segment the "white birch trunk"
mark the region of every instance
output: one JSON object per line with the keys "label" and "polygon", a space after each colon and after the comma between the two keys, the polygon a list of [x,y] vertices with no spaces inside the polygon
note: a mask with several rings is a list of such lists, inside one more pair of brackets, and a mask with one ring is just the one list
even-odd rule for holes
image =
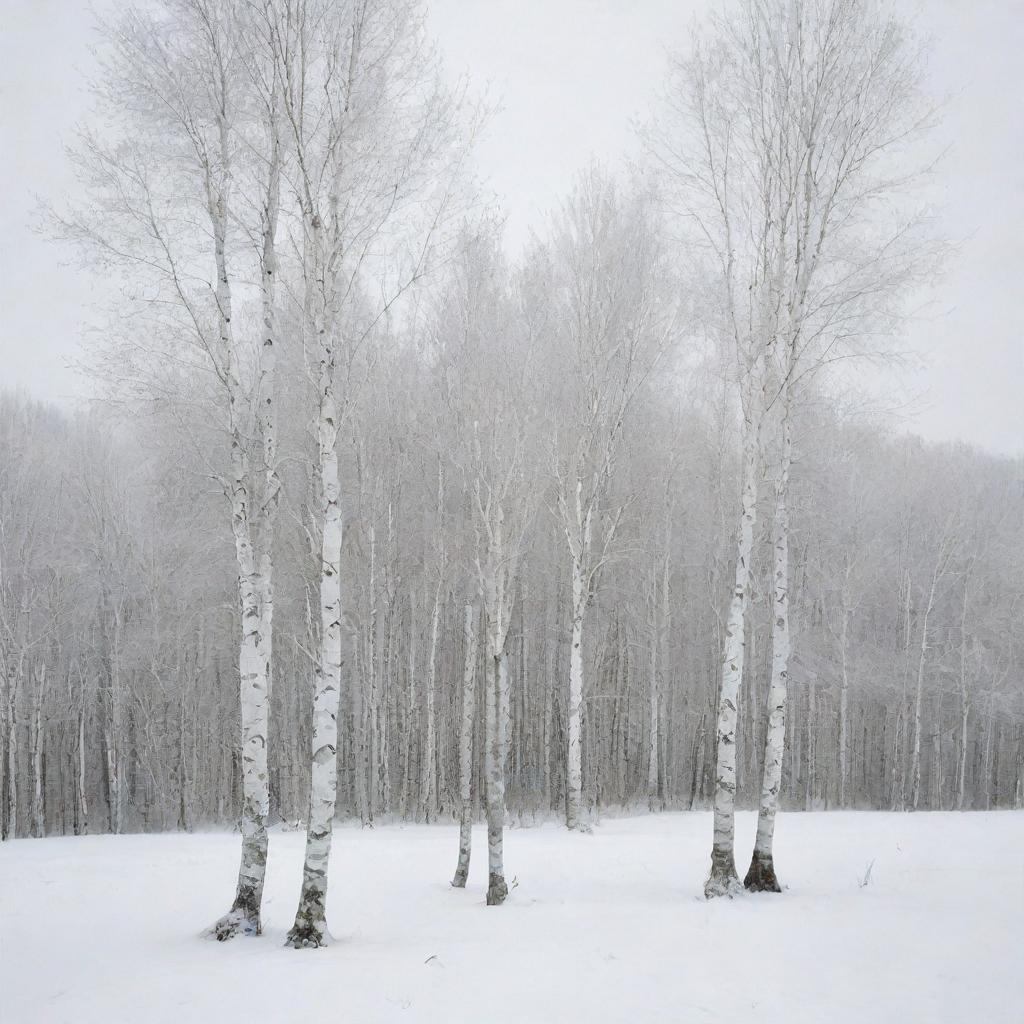
{"label": "white birch trunk", "polygon": [[505,730],[502,718],[502,692],[506,687],[507,668],[504,651],[495,649],[489,644],[485,704],[485,762],[488,839],[488,885],[486,897],[487,905],[501,905],[508,895],[503,862],[503,837],[505,806],[504,798]]}
{"label": "white birch trunk", "polygon": [[790,641],[788,598],[789,586],[788,527],[788,490],[792,448],[788,385],[784,383],[782,422],[782,452],[776,484],[772,634],[772,668],[768,699],[768,717],[757,831],[751,863],[744,881],[745,888],[751,891],[781,892],[773,863],[773,836],[781,789],[785,741]]}
{"label": "white birch trunk", "polygon": [[120,719],[116,689],[112,683],[109,699],[110,704],[104,728],[104,740],[109,822],[111,832],[116,835],[121,833],[121,783],[119,770],[120,764],[117,739]]}
{"label": "white birch trunk", "polygon": [[[272,573],[272,533],[279,488],[276,472],[276,426],[273,401],[275,325],[274,314],[276,262],[275,244],[280,165],[279,148],[274,130],[264,218],[261,272],[263,335],[261,348],[259,422],[262,436],[266,490],[259,513],[254,513],[248,460],[242,428],[242,408],[245,398],[236,355],[232,321],[232,295],[226,256],[226,237],[229,220],[227,186],[218,191],[212,187],[207,201],[213,230],[221,352],[228,400],[231,453],[231,521],[236,553],[241,623],[239,659],[242,783],[242,846],[235,898],[231,909],[206,932],[221,942],[240,934],[259,935],[262,929],[261,910],[268,846],[266,822],[269,811],[268,724],[273,602]],[[221,156],[225,170],[229,165],[226,114],[220,113]]]}
{"label": "white birch trunk", "polygon": [[657,627],[651,653],[650,670],[650,714],[648,734],[649,759],[648,763],[647,790],[649,806],[652,810],[663,805],[660,765],[660,710],[661,698],[658,674],[660,669],[659,658],[666,658],[665,646],[670,616],[670,571],[671,515],[670,509],[666,507],[663,562],[662,566],[660,610],[657,614]]}
{"label": "white birch trunk", "polygon": [[476,696],[477,639],[472,605],[466,604],[464,612],[464,644],[465,656],[463,682],[463,696],[459,738],[459,771],[461,811],[458,862],[452,886],[464,889],[467,881],[471,854],[473,809],[472,804],[472,759]]}
{"label": "white birch trunk", "polygon": [[966,782],[966,771],[968,744],[968,727],[970,708],[969,696],[966,690],[961,690],[961,714],[957,774],[957,810],[963,810],[965,802]]}
{"label": "white birch trunk", "polygon": [[46,673],[46,667],[44,663],[39,669],[33,694],[30,727],[30,755],[32,786],[32,828],[34,837],[41,838],[45,833],[44,808],[44,785],[42,759],[43,755],[42,746],[43,731],[42,724],[42,712]]}
{"label": "white birch trunk", "polygon": [[656,640],[651,647],[649,670],[649,681],[650,701],[648,729],[648,768],[646,785],[649,808],[654,811],[658,802],[659,788],[659,698],[657,674],[658,670],[658,645]]}
{"label": "white birch trunk", "polygon": [[435,698],[441,600],[441,581],[439,580],[435,591],[431,621],[431,638],[426,697],[426,729],[424,737],[424,756],[421,760],[420,795],[420,806],[421,814],[428,823],[433,820],[436,813],[437,745],[436,730]]}
{"label": "white birch trunk", "polygon": [[970,708],[970,697],[967,681],[967,659],[966,626],[968,603],[968,591],[969,577],[964,582],[964,589],[961,620],[960,663],[960,687],[961,721],[959,739],[957,773],[957,789],[956,806],[959,811],[964,808],[968,738],[968,724]]}
{"label": "white birch trunk", "polygon": [[[850,612],[846,602],[846,593],[844,589],[844,599],[841,611],[842,616],[840,646],[841,673],[840,684],[839,707],[838,751],[839,759],[838,802],[841,809],[846,807],[849,769],[848,742],[848,697],[849,687],[848,664],[848,639]],[[849,575],[849,569],[847,569],[847,579]]]}
{"label": "white birch trunk", "polygon": [[1015,780],[1013,805],[1018,811],[1024,804],[1024,729],[1018,728],[1018,739],[1015,766]]}
{"label": "white birch trunk", "polygon": [[17,838],[18,801],[17,796],[17,725],[15,702],[16,691],[12,688],[9,699],[9,710],[7,724],[6,763],[8,792],[7,821],[8,837]]}
{"label": "white birch trunk", "polygon": [[[242,782],[242,808],[241,819],[242,849],[235,899],[230,911],[215,923],[207,933],[222,942],[238,934],[259,935],[262,929],[260,913],[267,855],[266,817],[269,811],[269,787],[267,745],[267,719],[268,685],[264,648],[260,635],[263,619],[260,607],[261,582],[256,571],[250,528],[248,469],[238,426],[240,390],[231,361],[227,372],[232,425],[232,449],[231,516],[239,571],[238,588],[241,613],[241,638],[239,648],[239,675]],[[226,275],[219,289],[225,296],[220,303],[222,314],[230,324]]]}
{"label": "white birch trunk", "polygon": [[[914,711],[914,724],[912,754],[912,783],[911,806],[913,810],[918,809],[921,792],[921,747],[922,725],[923,688],[928,642],[928,629],[930,616],[934,603],[937,582],[941,571],[941,566],[945,552],[941,549],[939,559],[932,575],[928,598],[922,622],[921,642],[918,663]],[[945,549],[945,537],[941,548]]]}
{"label": "white birch trunk", "polygon": [[[341,574],[342,520],[337,445],[339,412],[335,395],[335,334],[338,312],[333,303],[324,301],[316,323],[320,355],[319,379],[318,446],[322,510],[322,535],[320,588],[321,647],[314,685],[311,784],[303,883],[295,919],[285,943],[294,948],[316,948],[330,942],[325,915],[330,850],[336,802],[338,724],[341,678]],[[311,242],[315,272],[307,277],[307,288],[322,278],[320,220],[315,214],[307,218],[307,239]]]}
{"label": "white birch trunk", "polygon": [[323,515],[323,529],[320,594],[321,630],[321,654],[315,680],[313,710],[312,765],[310,806],[302,889],[295,920],[286,943],[296,948],[323,946],[329,941],[325,915],[329,859],[336,799],[337,775],[336,759],[341,672],[341,565],[342,523],[340,500],[333,386],[321,378],[322,394],[319,436]]}
{"label": "white birch trunk", "polygon": [[740,889],[734,861],[734,813],[736,790],[736,735],[738,694],[743,672],[745,637],[745,621],[757,499],[758,435],[757,418],[745,423],[742,496],[738,535],[734,585],[726,627],[725,645],[717,719],[717,754],[711,870],[704,888],[706,898],[732,894]]}
{"label": "white birch trunk", "polygon": [[78,719],[77,742],[77,796],[79,807],[79,824],[80,834],[86,834],[88,830],[88,804],[86,782],[86,711],[84,695],[79,706]]}
{"label": "white birch trunk", "polygon": [[583,570],[578,557],[573,559],[572,572],[572,612],[567,730],[566,822],[569,829],[586,830],[582,817],[582,731],[583,677],[582,636],[585,598]]}

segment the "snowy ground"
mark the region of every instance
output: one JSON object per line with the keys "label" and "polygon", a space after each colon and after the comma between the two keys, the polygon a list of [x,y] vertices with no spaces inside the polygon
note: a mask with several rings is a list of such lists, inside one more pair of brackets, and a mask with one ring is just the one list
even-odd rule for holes
{"label": "snowy ground", "polygon": [[[1018,1023],[1024,1020],[1024,968],[1020,942],[1024,917],[1024,812],[982,814],[791,813],[779,821],[776,858],[788,892],[707,903],[700,896],[711,829],[707,813],[606,820],[590,835],[571,835],[555,825],[508,832],[507,865],[519,883],[502,909],[484,906],[483,830],[468,890],[449,888],[456,852],[455,827],[341,827],[336,834],[329,919],[337,943],[322,951],[282,949],[299,888],[302,834],[272,835],[263,937],[219,945],[196,937],[227,906],[236,869],[238,838],[227,834],[96,837],[14,841],[0,846],[0,1018],[5,1024],[242,1021],[270,1024],[289,1021],[414,1022],[720,1022]],[[747,813],[739,819],[740,848],[749,851],[755,820]],[[858,885],[873,860],[870,884]]]}

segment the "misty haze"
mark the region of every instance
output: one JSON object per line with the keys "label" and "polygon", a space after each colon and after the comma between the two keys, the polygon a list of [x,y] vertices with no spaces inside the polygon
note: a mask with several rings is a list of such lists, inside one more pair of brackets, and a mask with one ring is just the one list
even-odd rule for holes
{"label": "misty haze", "polygon": [[1019,1022],[1024,1016],[1017,940],[1024,904],[1024,330],[1018,299],[1024,188],[1019,72],[1024,14],[1016,0],[546,0],[0,0],[0,121],[5,153],[0,258],[0,1020],[7,1022],[625,1022]]}

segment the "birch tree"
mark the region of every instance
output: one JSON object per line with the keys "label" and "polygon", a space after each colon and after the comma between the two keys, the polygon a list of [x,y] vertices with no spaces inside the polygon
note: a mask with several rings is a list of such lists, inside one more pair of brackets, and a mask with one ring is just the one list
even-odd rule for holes
{"label": "birch tree", "polygon": [[[779,891],[772,855],[772,839],[781,781],[790,645],[788,607],[788,495],[792,448],[792,404],[806,378],[837,360],[863,354],[866,337],[876,346],[898,323],[898,297],[936,250],[926,237],[917,252],[912,243],[920,223],[914,213],[900,215],[896,229],[878,226],[879,205],[904,189],[912,177],[892,178],[891,155],[926,130],[929,115],[921,96],[919,59],[901,28],[881,6],[860,12],[839,1],[817,10],[786,2],[754,4],[748,33],[761,67],[761,107],[772,106],[770,117],[758,113],[757,123],[775,126],[768,141],[777,167],[772,173],[776,193],[767,208],[779,224],[774,289],[783,312],[773,347],[777,384],[769,405],[779,403],[779,449],[775,503],[773,657],[758,835],[745,885],[750,890]],[[845,763],[846,707],[841,708],[840,760]]]}
{"label": "birch tree", "polygon": [[773,645],[773,669],[759,839],[749,880],[751,889],[776,886],[768,862],[785,724],[785,690],[789,659],[786,496],[791,456],[791,404],[802,375],[859,350],[872,312],[874,333],[890,331],[895,316],[894,295],[922,265],[912,240],[919,222],[914,216],[900,215],[895,232],[877,224],[885,203],[905,182],[893,175],[890,155],[923,129],[928,117],[920,98],[918,63],[899,26],[879,4],[860,10],[842,0],[810,6],[790,0],[744,0],[731,15],[715,20],[713,36],[675,64],[668,104],[681,131],[666,143],[655,139],[655,152],[676,181],[718,276],[721,331],[738,354],[744,429],[741,511],[735,581],[727,625],[719,706],[718,752],[712,868],[705,891],[709,897],[737,891],[732,851],[737,701],[743,669],[744,627],[757,496],[757,470],[766,413],[779,406],[779,466],[776,483]]}
{"label": "birch tree", "polygon": [[[301,234],[302,324],[315,371],[318,488],[320,499],[320,648],[314,685],[311,796],[302,892],[287,944],[299,949],[327,944],[325,905],[336,792],[337,719],[342,679],[342,494],[337,446],[360,370],[359,355],[374,327],[399,296],[425,272],[451,218],[464,129],[459,96],[442,86],[439,68],[424,36],[420,5],[408,0],[355,0],[345,3],[280,1],[274,5],[270,30],[283,87],[282,107],[295,179]],[[407,247],[412,257],[389,267],[377,247]],[[373,290],[384,295],[380,301],[368,298]]]}
{"label": "birch tree", "polygon": [[473,565],[482,606],[484,642],[484,771],[488,834],[488,905],[501,905],[508,894],[504,865],[505,770],[508,751],[509,679],[507,642],[516,595],[516,581],[538,497],[535,459],[539,415],[535,406],[536,342],[518,313],[507,266],[498,251],[495,236],[485,227],[478,236],[468,238],[450,281],[436,330],[448,381],[447,388],[460,439],[458,462],[466,483],[474,538]]}
{"label": "birch tree", "polygon": [[[277,88],[262,34],[264,9],[222,0],[170,0],[152,11],[131,10],[105,27],[112,53],[101,95],[103,111],[131,124],[124,136],[111,141],[96,133],[83,135],[78,150],[79,168],[104,216],[101,221],[73,214],[64,225],[82,243],[123,268],[130,282],[156,287],[171,346],[185,345],[184,362],[212,380],[226,438],[227,472],[216,470],[228,499],[238,572],[242,784],[242,853],[235,898],[229,912],[208,931],[220,941],[241,934],[258,935],[267,850],[266,818],[268,813],[267,720],[273,604],[272,543],[279,492],[274,401],[276,240],[281,168],[276,112]],[[236,282],[248,262],[260,278],[261,324],[247,331],[238,307]]]}
{"label": "birch tree", "polygon": [[601,572],[612,554],[625,503],[606,501],[628,411],[666,348],[675,322],[666,301],[661,246],[650,212],[640,195],[621,197],[615,185],[595,168],[582,177],[555,223],[550,251],[556,288],[554,318],[561,358],[553,379],[560,387],[553,406],[560,413],[555,454],[556,511],[570,557],[570,660],[568,677],[566,822],[569,829],[586,829],[582,806],[582,714],[585,695],[583,636],[587,609],[593,601]]}
{"label": "birch tree", "polygon": [[477,639],[477,627],[473,604],[466,603],[464,611],[463,643],[464,647],[464,664],[461,712],[459,722],[459,772],[460,822],[459,850],[456,870],[452,883],[453,887],[465,889],[471,856],[473,813],[472,783],[474,722],[476,713]]}

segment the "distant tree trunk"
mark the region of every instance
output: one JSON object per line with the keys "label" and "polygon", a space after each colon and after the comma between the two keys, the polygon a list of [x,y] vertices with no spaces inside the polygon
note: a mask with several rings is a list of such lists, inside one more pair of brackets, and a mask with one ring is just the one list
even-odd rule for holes
{"label": "distant tree trunk", "polygon": [[582,816],[582,736],[583,668],[582,639],[585,598],[583,572],[579,559],[574,557],[572,567],[572,609],[567,734],[568,743],[567,758],[566,822],[569,829],[586,829]]}
{"label": "distant tree trunk", "polygon": [[431,621],[431,638],[427,677],[426,704],[426,728],[423,741],[424,749],[424,756],[421,760],[420,773],[420,797],[419,801],[421,814],[428,823],[436,816],[437,796],[437,747],[435,697],[441,604],[441,580],[439,579],[435,591]]}
{"label": "distant tree trunk", "polygon": [[649,668],[649,711],[647,737],[647,751],[648,755],[646,789],[649,809],[655,810],[658,804],[659,790],[659,698],[657,674],[658,670],[658,650],[657,637],[651,644]]}
{"label": "distant tree trunk", "polygon": [[485,761],[488,838],[488,886],[486,900],[488,905],[501,905],[508,894],[503,865],[503,836],[505,809],[504,791],[505,741],[505,729],[502,711],[502,696],[507,671],[505,655],[501,650],[495,651],[492,647],[488,652],[488,674],[485,697]]}
{"label": "distant tree trunk", "polygon": [[659,683],[659,671],[664,672],[664,668],[658,662],[666,656],[665,646],[671,612],[670,597],[670,558],[672,510],[666,502],[665,528],[663,542],[663,556],[661,570],[660,608],[656,612],[656,622],[651,650],[649,671],[650,711],[648,735],[648,758],[647,793],[649,807],[653,809],[664,806],[664,785],[661,777],[660,740],[661,695]]}
{"label": "distant tree trunk", "polygon": [[838,791],[838,803],[840,808],[846,808],[848,800],[849,761],[848,721],[849,715],[849,687],[848,654],[850,611],[848,603],[848,595],[850,568],[848,555],[844,585],[841,612],[842,617],[840,639],[840,664],[841,668],[839,706],[838,741],[839,766]]}
{"label": "distant tree trunk", "polygon": [[466,604],[464,611],[464,665],[462,711],[460,721],[459,746],[459,770],[461,810],[459,851],[456,871],[452,883],[454,887],[464,888],[467,881],[471,852],[473,815],[472,784],[473,754],[473,740],[476,699],[477,640],[472,604]]}
{"label": "distant tree trunk", "polygon": [[983,753],[983,792],[984,806],[987,811],[992,805],[993,790],[996,788],[997,774],[993,769],[995,761],[998,741],[995,735],[996,727],[992,696],[990,692],[989,699],[988,719],[985,731],[985,737]]}
{"label": "distant tree trunk", "polygon": [[900,769],[900,755],[903,738],[903,722],[904,708],[902,704],[897,710],[895,718],[892,744],[890,780],[890,810],[894,811],[903,808],[902,791],[902,775]]}
{"label": "distant tree trunk", "polygon": [[178,826],[181,830],[190,831],[190,810],[191,802],[188,797],[186,759],[186,705],[185,694],[182,692],[178,713],[177,775],[178,789]]}
{"label": "distant tree trunk", "polygon": [[30,678],[35,674],[35,685],[33,689],[30,728],[30,755],[32,786],[32,827],[34,836],[41,839],[45,834],[44,802],[43,749],[43,717],[42,713],[46,675],[46,666],[44,662],[36,673],[30,673]]}
{"label": "distant tree trunk", "polygon": [[806,740],[804,747],[804,779],[805,783],[804,800],[804,806],[807,811],[813,810],[816,792],[816,768],[817,744],[816,721],[817,701],[816,688],[814,676],[810,675],[808,679],[807,695]]}
{"label": "distant tree trunk", "polygon": [[914,724],[912,754],[912,784],[911,805],[914,810],[918,809],[921,793],[921,753],[923,690],[926,660],[928,648],[928,629],[930,615],[934,606],[937,583],[944,571],[949,555],[947,548],[949,530],[941,539],[939,554],[933,571],[921,627],[921,642],[917,673],[914,710]]}
{"label": "distant tree trunk", "polygon": [[7,819],[6,823],[7,835],[11,838],[17,838],[18,811],[17,774],[17,725],[16,712],[12,702],[7,727]]}
{"label": "distant tree trunk", "polygon": [[1014,808],[1019,810],[1024,804],[1024,727],[1018,726],[1017,733],[1017,748],[1015,762],[1015,775],[1013,804]]}
{"label": "distant tree trunk", "polygon": [[418,714],[417,689],[417,650],[416,595],[414,590],[410,592],[408,669],[409,689],[406,719],[405,770],[402,781],[402,804],[403,814],[409,814],[413,801],[414,775],[414,766],[416,762],[416,742],[418,734],[417,721]]}
{"label": "distant tree trunk", "polygon": [[960,811],[964,809],[968,739],[968,723],[970,708],[970,697],[967,679],[967,654],[966,625],[968,602],[968,578],[964,582],[964,589],[961,614],[960,667],[959,687],[960,691],[960,727],[958,749],[956,808]]}
{"label": "distant tree trunk", "polygon": [[[77,720],[77,753],[76,790],[78,806],[78,829],[76,834],[87,834],[89,813],[88,806],[86,779],[86,705],[84,691],[80,698]],[[82,685],[84,690],[84,676]]]}
{"label": "distant tree trunk", "polygon": [[704,771],[704,751],[706,739],[706,731],[707,711],[702,711],[697,730],[695,734],[691,762],[691,782],[688,808],[693,811],[698,793],[701,787],[702,778]]}

